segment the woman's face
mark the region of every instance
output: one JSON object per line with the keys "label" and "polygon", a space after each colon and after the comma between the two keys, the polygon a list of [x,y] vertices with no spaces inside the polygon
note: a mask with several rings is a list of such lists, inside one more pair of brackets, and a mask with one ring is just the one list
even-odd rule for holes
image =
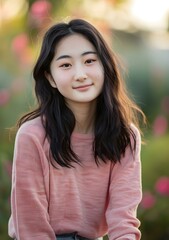
{"label": "woman's face", "polygon": [[50,74],[46,72],[46,76],[53,87],[58,89],[58,90],[64,97],[69,106],[73,104],[79,103],[81,104],[86,103],[90,103],[96,100],[96,99],[101,92],[103,87],[104,79],[104,72],[102,64],[93,45],[81,34],[74,34],[69,36],[62,39],[57,46],[55,50],[55,54],[50,66]]}

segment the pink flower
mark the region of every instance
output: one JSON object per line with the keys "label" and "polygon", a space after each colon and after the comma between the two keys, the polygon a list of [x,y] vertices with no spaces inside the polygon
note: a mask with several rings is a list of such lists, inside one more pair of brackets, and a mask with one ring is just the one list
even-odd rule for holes
{"label": "pink flower", "polygon": [[14,38],[12,42],[12,50],[15,55],[19,61],[19,62],[21,66],[21,67],[26,66],[31,62],[31,53],[29,47],[29,40],[27,34],[23,33],[19,35]]}
{"label": "pink flower", "polygon": [[154,133],[156,136],[160,136],[164,134],[165,134],[166,130],[167,132],[168,124],[167,120],[164,116],[160,115],[155,119],[155,120],[153,124],[153,129]]}
{"label": "pink flower", "polygon": [[14,38],[12,42],[12,49],[15,54],[20,55],[27,49],[28,45],[28,38],[26,34],[24,33],[23,33],[19,35]]}
{"label": "pink flower", "polygon": [[148,209],[153,207],[156,201],[156,200],[152,193],[148,191],[146,192],[144,192],[143,195],[142,202],[141,200],[140,206],[144,209]]}
{"label": "pink flower", "polygon": [[155,187],[156,191],[162,195],[166,195],[169,196],[169,177],[162,177],[158,179],[155,185]]}
{"label": "pink flower", "polygon": [[6,89],[1,89],[0,92],[0,106],[6,105],[9,101],[10,97],[10,92]]}
{"label": "pink flower", "polygon": [[46,0],[36,0],[32,5],[30,9],[29,18],[29,23],[31,26],[31,28],[40,28],[48,22],[51,14],[51,7],[52,9],[51,3]]}
{"label": "pink flower", "polygon": [[34,17],[38,19],[39,17],[40,19],[44,18],[49,15],[51,8],[51,4],[46,0],[38,0],[34,2],[31,7],[30,12],[33,18]]}

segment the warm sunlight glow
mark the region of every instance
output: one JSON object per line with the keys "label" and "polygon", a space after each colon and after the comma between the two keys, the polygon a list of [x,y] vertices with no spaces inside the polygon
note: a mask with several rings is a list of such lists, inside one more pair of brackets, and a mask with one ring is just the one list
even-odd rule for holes
{"label": "warm sunlight glow", "polygon": [[131,13],[132,15],[136,20],[139,25],[144,27],[147,28],[155,28],[155,30],[164,29],[168,28],[167,27],[167,23],[169,20],[169,0],[131,0]]}
{"label": "warm sunlight glow", "polygon": [[10,19],[14,17],[20,13],[22,14],[25,13],[28,7],[28,5],[26,1],[24,0],[10,1],[12,0],[1,0],[0,7],[0,19],[1,21]]}

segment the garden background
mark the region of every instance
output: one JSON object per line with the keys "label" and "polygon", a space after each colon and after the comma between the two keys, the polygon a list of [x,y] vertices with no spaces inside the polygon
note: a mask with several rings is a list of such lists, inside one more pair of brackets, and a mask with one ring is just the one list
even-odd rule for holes
{"label": "garden background", "polygon": [[49,24],[62,20],[67,20],[73,17],[84,18],[98,27],[112,48],[117,54],[123,63],[123,67],[127,69],[124,74],[128,88],[136,102],[143,110],[147,116],[148,122],[147,128],[143,129],[146,144],[142,146],[142,157],[143,199],[139,207],[138,216],[142,222],[141,226],[142,236],[142,240],[169,240],[169,234],[169,127],[168,129],[169,121],[169,0],[149,0],[42,0],[1,0],[0,3],[0,239],[5,240],[9,239],[7,232],[7,226],[10,210],[11,169],[12,169],[13,148],[15,135],[15,124],[17,120],[21,115],[29,110],[35,103],[32,91],[33,81],[31,71],[39,52],[39,48],[42,34]]}

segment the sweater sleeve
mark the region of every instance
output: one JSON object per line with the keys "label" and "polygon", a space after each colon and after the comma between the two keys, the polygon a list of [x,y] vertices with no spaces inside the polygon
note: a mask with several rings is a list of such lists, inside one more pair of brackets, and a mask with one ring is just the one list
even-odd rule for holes
{"label": "sweater sleeve", "polygon": [[50,224],[48,212],[48,202],[45,190],[44,177],[44,162],[44,156],[43,147],[40,143],[36,135],[28,131],[27,132],[19,131],[16,137],[14,152],[13,167],[12,180],[11,203],[11,212],[12,210],[11,218],[9,222],[9,234],[12,238],[16,238],[18,240],[34,240],[32,239],[41,240],[55,240],[55,234]]}
{"label": "sweater sleeve", "polygon": [[134,131],[136,135],[136,149],[133,153],[128,146],[125,155],[121,160],[121,163],[115,164],[113,168],[111,173],[109,193],[109,201],[106,213],[106,218],[108,226],[108,235],[110,240],[140,240],[141,234],[139,230],[140,222],[137,218],[136,214],[138,205],[140,203],[142,195],[141,178],[141,172],[140,153],[141,143],[140,134],[138,130],[134,128]]}

